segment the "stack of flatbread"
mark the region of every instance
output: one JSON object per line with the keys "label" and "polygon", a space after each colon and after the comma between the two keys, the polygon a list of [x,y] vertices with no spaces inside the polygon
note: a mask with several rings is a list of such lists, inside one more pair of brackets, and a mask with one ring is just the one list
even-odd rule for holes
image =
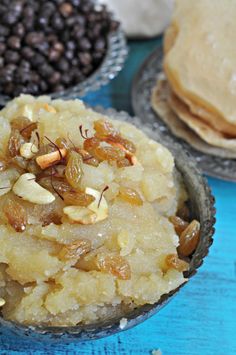
{"label": "stack of flatbread", "polygon": [[157,113],[168,125],[175,135],[184,139],[198,150],[214,155],[231,158],[236,158],[236,0],[177,0],[171,24],[165,33],[164,44],[164,73],[158,79],[157,84],[153,91],[152,100],[152,106]]}

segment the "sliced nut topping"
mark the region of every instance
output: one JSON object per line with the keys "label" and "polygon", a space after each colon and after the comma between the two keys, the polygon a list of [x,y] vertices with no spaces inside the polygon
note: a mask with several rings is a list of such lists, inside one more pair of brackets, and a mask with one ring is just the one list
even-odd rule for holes
{"label": "sliced nut topping", "polygon": [[38,149],[36,145],[32,143],[24,143],[20,148],[20,154],[23,158],[28,159],[30,159],[34,157],[34,156],[38,151]]}
{"label": "sliced nut topping", "polygon": [[79,223],[85,225],[92,224],[96,223],[96,214],[87,208],[86,207],[74,206],[68,206],[63,208],[63,212],[68,216],[71,221],[75,223]]}
{"label": "sliced nut topping", "polygon": [[87,207],[96,214],[96,222],[102,221],[108,217],[108,205],[106,200],[104,196],[98,191],[94,189],[87,187],[85,191],[86,194],[91,195],[96,199]]}
{"label": "sliced nut topping", "polygon": [[31,121],[32,121],[36,120],[34,118],[35,114],[37,114],[40,109],[43,109],[47,111],[47,112],[56,113],[56,109],[47,103],[41,104],[43,103],[39,102],[32,105],[31,103],[23,105],[19,113],[19,115],[26,117]]}
{"label": "sliced nut topping", "polygon": [[6,302],[5,299],[1,298],[0,299],[0,307],[4,306]]}
{"label": "sliced nut topping", "polygon": [[43,170],[55,164],[61,160],[61,158],[65,158],[67,153],[67,149],[63,148],[57,151],[42,155],[37,157],[36,160],[37,163],[40,167]]}
{"label": "sliced nut topping", "polygon": [[76,206],[68,206],[63,209],[63,212],[69,217],[72,222],[83,224],[94,224],[107,218],[108,216],[108,205],[106,200],[102,194],[98,191],[91,188],[86,188],[85,193],[94,197],[95,199],[93,202],[86,207]]}
{"label": "sliced nut topping", "polygon": [[54,195],[50,192],[39,185],[35,180],[36,176],[34,174],[26,173],[22,175],[21,175],[19,179],[16,182],[13,187],[13,192],[18,196],[22,198],[27,201],[37,204],[47,204],[52,203],[55,199]]}

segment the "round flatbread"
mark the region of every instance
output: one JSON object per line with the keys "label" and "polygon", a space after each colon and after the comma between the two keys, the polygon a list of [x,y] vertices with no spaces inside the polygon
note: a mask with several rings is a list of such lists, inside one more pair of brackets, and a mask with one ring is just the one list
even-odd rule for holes
{"label": "round flatbread", "polygon": [[153,89],[151,101],[152,107],[157,114],[165,123],[169,128],[174,135],[182,139],[198,151],[215,156],[225,158],[232,159],[236,158],[236,152],[225,149],[223,149],[212,146],[205,142],[193,131],[182,121],[181,121],[170,107],[167,101],[170,94],[170,90],[167,81],[164,79],[159,79],[155,88]]}
{"label": "round flatbread", "polygon": [[[180,98],[187,103],[193,113],[196,113],[203,118],[211,126],[228,134],[236,135],[236,46],[233,45],[236,35],[236,1],[228,0],[221,1],[203,0],[194,1],[184,0],[177,0],[177,5],[174,14],[171,26],[177,29],[177,31],[171,31],[167,35],[169,45],[164,62],[164,69],[171,87]],[[170,40],[171,32],[174,39],[174,43]]]}
{"label": "round flatbread", "polygon": [[167,101],[172,109],[183,122],[187,124],[189,128],[190,128],[207,143],[214,146],[226,149],[235,150],[236,153],[236,139],[225,138],[225,136],[220,132],[215,130],[210,126],[208,125],[198,117],[194,115],[189,111],[187,106],[172,93]]}

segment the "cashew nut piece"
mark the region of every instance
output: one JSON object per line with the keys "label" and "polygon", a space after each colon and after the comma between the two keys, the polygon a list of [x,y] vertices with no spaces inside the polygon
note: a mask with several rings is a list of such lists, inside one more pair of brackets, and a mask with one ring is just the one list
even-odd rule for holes
{"label": "cashew nut piece", "polygon": [[63,212],[69,217],[72,222],[79,223],[84,225],[93,224],[96,222],[96,214],[89,210],[88,208],[79,206],[68,206],[63,208]]}
{"label": "cashew nut piece", "polygon": [[44,204],[48,204],[52,203],[55,199],[55,196],[50,192],[42,187],[35,181],[36,177],[34,174],[26,173],[22,175],[21,175],[14,185],[12,191],[18,196],[25,200],[33,203],[42,205]]}
{"label": "cashew nut piece", "polygon": [[101,192],[91,188],[86,188],[86,191],[85,189],[86,194],[92,195],[95,199],[91,204],[86,207],[76,206],[68,206],[63,209],[63,212],[69,217],[72,222],[78,223],[86,225],[90,224],[94,224],[107,218],[108,216],[108,206],[107,202],[104,197],[103,195],[101,199]]}

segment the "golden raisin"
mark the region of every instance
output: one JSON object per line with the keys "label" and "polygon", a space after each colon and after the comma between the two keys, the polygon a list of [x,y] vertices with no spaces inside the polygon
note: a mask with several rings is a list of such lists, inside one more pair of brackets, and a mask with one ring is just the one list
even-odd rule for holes
{"label": "golden raisin", "polygon": [[35,131],[37,128],[37,123],[35,122],[33,122],[31,123],[20,131],[20,134],[26,139],[30,139],[33,131]]}
{"label": "golden raisin", "polygon": [[128,262],[124,257],[120,256],[111,255],[107,255],[107,256],[98,257],[98,263],[99,269],[103,272],[111,273],[111,274],[115,276],[119,279],[125,280],[129,280],[131,277],[131,271],[130,266]]}
{"label": "golden raisin", "polygon": [[176,216],[172,216],[168,218],[170,219],[169,220],[173,225],[178,236],[180,236],[182,232],[186,229],[189,224],[189,223],[180,218],[181,217]]}
{"label": "golden raisin", "polygon": [[192,254],[196,248],[198,244],[200,237],[200,224],[197,220],[193,220],[181,234],[179,238],[179,242],[178,253],[182,256],[188,256]]}
{"label": "golden raisin", "polygon": [[20,131],[26,127],[33,122],[31,120],[24,116],[19,116],[15,118],[10,122],[12,130],[18,130]]}
{"label": "golden raisin", "polygon": [[135,205],[139,205],[139,206],[143,204],[143,201],[139,193],[135,190],[127,187],[121,186],[119,192],[119,197],[125,201],[131,204]]}
{"label": "golden raisin", "polygon": [[91,242],[88,240],[78,240],[70,244],[63,246],[59,253],[59,259],[63,260],[78,259],[82,256],[90,252],[91,248]]}
{"label": "golden raisin", "polygon": [[79,269],[82,270],[86,271],[90,271],[94,270],[99,271],[98,260],[97,256],[93,251],[83,257],[81,257],[78,261],[75,266]]}
{"label": "golden raisin", "polygon": [[111,147],[105,146],[107,147],[102,147],[98,146],[94,151],[94,154],[97,159],[101,161],[108,160],[112,160],[116,161],[125,158],[125,152],[120,149],[116,147]]}
{"label": "golden raisin", "polygon": [[120,168],[127,167],[131,166],[130,161],[128,159],[124,158],[124,159],[117,160],[117,167]]}
{"label": "golden raisin", "polygon": [[43,177],[39,179],[38,183],[43,187],[50,190],[55,190],[59,193],[63,194],[64,193],[71,190],[71,187],[65,179],[60,178],[56,178],[48,176],[49,177]]}
{"label": "golden raisin", "polygon": [[136,148],[134,144],[129,140],[124,138],[119,135],[114,135],[116,136],[111,136],[107,137],[106,142],[112,145],[120,146],[121,147],[130,153],[134,154],[136,152]]}
{"label": "golden raisin", "polygon": [[65,171],[65,175],[68,182],[74,189],[78,189],[80,186],[80,182],[83,174],[82,167],[82,159],[81,155],[76,152],[72,151],[70,154],[69,158]]}
{"label": "golden raisin", "polygon": [[76,151],[82,156],[83,160],[84,163],[89,165],[97,167],[99,165],[99,161],[88,152],[87,151],[83,149],[77,148]]}
{"label": "golden raisin", "polygon": [[64,201],[67,205],[77,206],[81,206],[86,207],[92,203],[95,199],[92,195],[86,194],[85,192],[79,191],[75,191],[71,190],[63,193],[62,194]]}
{"label": "golden raisin", "polygon": [[174,254],[170,254],[166,256],[165,261],[166,266],[167,270],[172,268],[180,272],[182,272],[188,270],[189,266],[190,265],[186,262],[178,258],[178,255]]}
{"label": "golden raisin", "polygon": [[93,138],[89,138],[84,140],[84,145],[83,143],[84,150],[85,150],[89,153],[93,155],[95,149],[99,146],[100,142],[96,137],[91,137]]}
{"label": "golden raisin", "polygon": [[11,135],[9,140],[8,143],[8,147],[9,155],[12,157],[14,157],[19,154],[19,152],[21,145],[22,144],[24,143],[24,139],[23,138],[20,134],[19,131],[15,130]]}
{"label": "golden raisin", "polygon": [[25,209],[21,204],[16,201],[11,200],[9,199],[6,203],[4,207],[4,212],[9,224],[14,228],[16,232],[22,232],[26,229],[27,221],[27,214]]}
{"label": "golden raisin", "polygon": [[112,136],[117,134],[117,132],[114,127],[110,122],[101,119],[94,122],[94,129],[96,132],[96,137],[100,138],[98,139],[103,139],[107,137],[108,136]]}
{"label": "golden raisin", "polygon": [[41,222],[43,227],[47,226],[52,223],[58,225],[60,225],[62,223],[61,220],[61,216],[55,212],[50,212],[52,213],[42,215],[41,219],[40,217],[40,222]]}

